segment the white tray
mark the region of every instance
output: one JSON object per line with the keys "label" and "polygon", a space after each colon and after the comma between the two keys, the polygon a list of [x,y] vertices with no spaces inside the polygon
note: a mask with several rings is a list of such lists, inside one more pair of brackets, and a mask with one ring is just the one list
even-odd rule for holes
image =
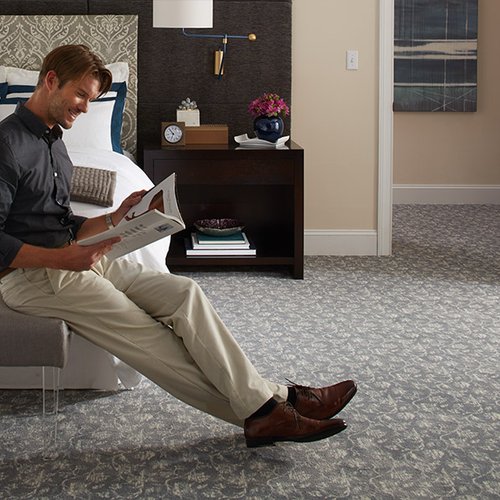
{"label": "white tray", "polygon": [[272,142],[260,139],[256,137],[254,138],[249,138],[247,134],[234,136],[234,140],[241,146],[246,147],[251,147],[264,148],[262,147],[271,148],[281,148],[285,147],[285,143],[289,140],[290,136],[284,136],[279,138],[276,142]]}

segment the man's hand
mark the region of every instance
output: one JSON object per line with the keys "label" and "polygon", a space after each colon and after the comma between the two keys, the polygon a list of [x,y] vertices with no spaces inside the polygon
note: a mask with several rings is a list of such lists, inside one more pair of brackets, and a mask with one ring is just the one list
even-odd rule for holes
{"label": "man's hand", "polygon": [[81,271],[90,269],[94,264],[100,260],[102,256],[109,252],[112,248],[114,244],[119,242],[121,238],[117,236],[103,241],[93,245],[83,246],[77,244],[73,244],[59,250],[65,254],[62,257],[62,264],[57,268],[75,271]]}
{"label": "man's hand", "polygon": [[[106,231],[108,227],[105,221],[105,215],[100,215],[100,216],[89,218],[82,224],[77,234],[77,240],[82,240],[84,239]],[[131,207],[139,203],[142,198],[147,191],[145,189],[140,191],[135,191],[126,198],[123,201],[119,207],[115,212],[110,213],[112,221],[115,226],[119,223]]]}
{"label": "man's hand", "polygon": [[112,217],[115,225],[121,220],[130,209],[130,208],[134,206],[140,202],[142,198],[147,192],[146,190],[139,190],[141,191],[136,191],[132,193],[126,198],[123,201],[119,207],[114,213]]}
{"label": "man's hand", "polygon": [[85,246],[74,244],[61,248],[47,248],[24,244],[12,262],[10,267],[19,268],[39,268],[43,267],[75,271],[82,271],[90,269],[100,258],[111,250],[113,245],[122,239],[118,236],[103,241],[93,245]]}

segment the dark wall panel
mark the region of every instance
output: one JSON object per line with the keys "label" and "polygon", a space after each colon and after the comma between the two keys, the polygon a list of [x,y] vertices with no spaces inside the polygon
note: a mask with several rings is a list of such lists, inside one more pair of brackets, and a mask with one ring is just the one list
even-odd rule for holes
{"label": "dark wall panel", "polygon": [[13,15],[60,14],[67,15],[76,14],[88,14],[88,4],[87,0],[0,0],[0,14],[7,15]]}

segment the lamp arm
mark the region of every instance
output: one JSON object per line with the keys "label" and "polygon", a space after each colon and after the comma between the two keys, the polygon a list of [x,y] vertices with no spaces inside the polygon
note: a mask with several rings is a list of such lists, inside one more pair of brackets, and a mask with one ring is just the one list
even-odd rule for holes
{"label": "lamp arm", "polygon": [[220,80],[222,77],[224,66],[227,49],[227,45],[228,39],[227,41],[227,36],[224,36],[223,40],[223,44],[222,55],[219,68],[218,79]]}
{"label": "lamp arm", "polygon": [[212,34],[201,34],[188,32],[185,28],[182,28],[182,34],[189,37],[202,38],[219,38],[242,39],[247,39],[251,41],[256,41],[256,35],[252,33],[248,35],[242,35]]}

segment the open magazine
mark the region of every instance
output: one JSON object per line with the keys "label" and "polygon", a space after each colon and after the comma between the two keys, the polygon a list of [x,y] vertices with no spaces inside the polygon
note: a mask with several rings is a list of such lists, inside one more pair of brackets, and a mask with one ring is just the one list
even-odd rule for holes
{"label": "open magazine", "polygon": [[180,231],[185,228],[177,203],[175,180],[175,172],[145,194],[139,203],[131,208],[120,222],[113,228],[93,236],[78,241],[79,245],[88,246],[116,236],[121,236],[121,241],[113,245],[112,250],[105,255],[112,259],[122,256],[167,236]]}

